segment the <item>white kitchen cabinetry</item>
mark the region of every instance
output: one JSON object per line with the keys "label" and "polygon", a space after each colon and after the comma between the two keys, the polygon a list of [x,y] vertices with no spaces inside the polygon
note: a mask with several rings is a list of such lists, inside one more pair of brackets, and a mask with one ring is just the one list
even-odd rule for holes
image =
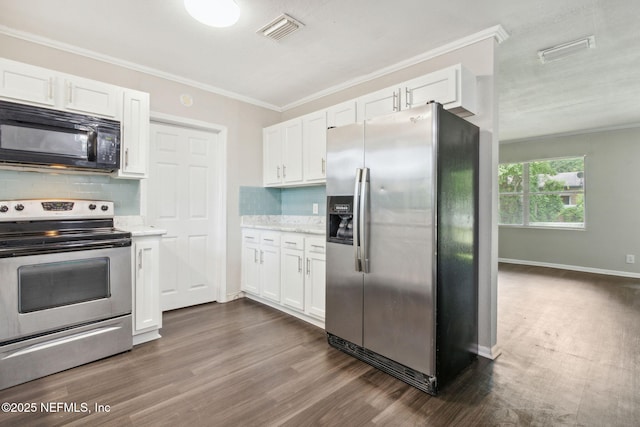
{"label": "white kitchen cabinetry", "polygon": [[246,292],[257,295],[260,295],[260,254],[259,233],[254,230],[244,230],[242,236],[241,276],[241,289]]}
{"label": "white kitchen cabinetry", "polygon": [[319,238],[307,238],[305,241],[305,311],[308,315],[313,316],[321,320],[325,320],[325,300],[326,278],[326,244],[325,239]]}
{"label": "white kitchen cabinetry", "polygon": [[281,255],[280,250],[280,234],[276,232],[262,232],[260,242],[260,268],[261,290],[261,296],[275,302],[280,302],[281,275],[280,262]]}
{"label": "white kitchen cabinetry", "polygon": [[149,93],[126,89],[123,95],[123,102],[121,128],[121,157],[120,168],[117,174],[118,178],[132,178],[139,179],[148,177],[149,143],[149,124],[150,110]]}
{"label": "white kitchen cabinetry", "polygon": [[242,243],[241,288],[246,294],[250,298],[307,321],[324,328],[325,306],[325,246],[324,237],[296,232],[285,232],[258,230],[251,228],[242,228]]}
{"label": "white kitchen cabinetry", "polygon": [[304,183],[321,183],[326,181],[326,146],[327,124],[327,116],[325,110],[302,117],[303,139],[303,159],[304,163],[303,174]]}
{"label": "white kitchen cabinetry", "polygon": [[74,76],[68,76],[64,78],[64,108],[67,110],[77,112],[82,114],[97,115],[110,118],[118,118],[119,114],[120,102],[122,95],[121,89],[115,86],[91,80],[79,78]]}
{"label": "white kitchen cabinetry", "polygon": [[159,282],[159,244],[160,236],[145,236],[143,237],[133,237],[132,252],[133,308],[133,338],[134,344],[138,344],[155,339],[160,338],[158,331],[162,326],[162,314],[159,299],[160,295]]}
{"label": "white kitchen cabinetry", "polygon": [[304,239],[301,235],[289,234],[284,234],[282,240],[282,258],[281,262],[282,292],[282,304],[298,310],[304,310],[304,249]]}
{"label": "white kitchen cabinetry", "polygon": [[405,109],[423,105],[433,100],[443,104],[444,108],[462,117],[477,113],[476,88],[476,77],[468,70],[460,64],[452,66],[402,83],[403,88],[401,109]]}
{"label": "white kitchen cabinetry", "polygon": [[39,105],[77,113],[100,116],[120,120],[120,102],[122,95],[122,88],[112,85],[50,70],[10,60],[0,59],[0,97],[15,102]]}
{"label": "white kitchen cabinetry", "polygon": [[8,100],[53,107],[56,103],[55,93],[57,84],[57,77],[55,72],[42,68],[3,59],[0,59],[0,97],[4,98]]}
{"label": "white kitchen cabinetry", "polygon": [[335,105],[327,109],[327,127],[335,127],[342,126],[355,123],[357,122],[356,107],[356,101],[352,100]]}
{"label": "white kitchen cabinetry", "polygon": [[400,110],[401,99],[400,101],[401,88],[398,86],[393,86],[368,94],[357,99],[357,119],[359,123],[374,117],[392,113]]}
{"label": "white kitchen cabinetry", "polygon": [[302,140],[302,123],[301,119],[295,119],[263,129],[263,134],[263,182],[264,186],[277,186],[297,184],[302,183],[303,177],[303,159],[302,155],[303,151]]}
{"label": "white kitchen cabinetry", "polygon": [[241,275],[241,288],[244,292],[263,297],[275,302],[280,302],[280,234],[277,232],[264,232],[260,233],[255,230],[243,230],[242,258]]}
{"label": "white kitchen cabinetry", "polygon": [[476,100],[477,96],[476,77],[468,70],[460,64],[445,68],[411,80],[403,82],[398,85],[374,92],[357,99],[357,117],[360,122],[374,117],[423,105],[431,101],[436,101],[442,104],[444,108],[462,117],[471,115],[477,112]]}

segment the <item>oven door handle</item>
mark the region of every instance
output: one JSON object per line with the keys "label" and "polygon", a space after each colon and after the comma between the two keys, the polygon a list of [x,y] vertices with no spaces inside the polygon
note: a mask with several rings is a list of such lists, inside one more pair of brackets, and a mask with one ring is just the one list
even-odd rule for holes
{"label": "oven door handle", "polygon": [[4,258],[54,253],[102,249],[114,248],[131,246],[131,238],[123,238],[121,239],[97,240],[66,242],[62,242],[44,246],[33,245],[29,246],[17,246],[0,248],[0,258]]}

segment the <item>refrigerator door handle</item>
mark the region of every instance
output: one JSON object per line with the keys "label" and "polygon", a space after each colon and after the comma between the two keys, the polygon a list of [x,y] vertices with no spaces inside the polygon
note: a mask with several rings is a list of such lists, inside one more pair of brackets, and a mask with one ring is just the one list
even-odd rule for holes
{"label": "refrigerator door handle", "polygon": [[360,208],[360,193],[363,168],[356,168],[354,190],[353,215],[353,245],[354,251],[355,271],[358,272],[362,271],[361,263],[360,246],[359,224]]}
{"label": "refrigerator door handle", "polygon": [[361,258],[361,270],[365,273],[369,273],[369,255],[367,235],[367,223],[368,219],[367,214],[367,207],[369,187],[369,168],[363,168],[361,180],[360,211],[359,213],[360,217],[358,221],[359,229],[358,233],[360,238]]}

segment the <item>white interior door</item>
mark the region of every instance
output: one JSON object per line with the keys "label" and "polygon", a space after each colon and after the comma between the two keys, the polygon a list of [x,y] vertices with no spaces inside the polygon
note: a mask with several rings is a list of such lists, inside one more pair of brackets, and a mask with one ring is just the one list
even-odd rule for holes
{"label": "white interior door", "polygon": [[225,207],[218,204],[221,178],[216,168],[222,151],[218,133],[158,123],[151,123],[151,167],[148,181],[147,214],[149,223],[168,231],[161,240],[160,257],[160,303],[163,311],[209,302],[216,300],[219,286],[215,269],[218,264],[215,260],[220,219]]}

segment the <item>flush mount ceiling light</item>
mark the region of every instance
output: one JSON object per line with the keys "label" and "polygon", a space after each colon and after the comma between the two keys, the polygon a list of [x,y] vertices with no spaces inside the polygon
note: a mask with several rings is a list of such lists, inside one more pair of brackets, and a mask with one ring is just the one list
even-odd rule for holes
{"label": "flush mount ceiling light", "polygon": [[553,47],[538,51],[538,55],[542,63],[545,63],[561,59],[583,50],[595,47],[595,38],[593,35],[588,37],[561,44]]}
{"label": "flush mount ceiling light", "polygon": [[258,30],[257,33],[276,40],[279,40],[299,29],[305,26],[304,24],[288,15],[284,14]]}
{"label": "flush mount ceiling light", "polygon": [[234,0],[184,0],[184,5],[186,10],[193,18],[206,25],[216,27],[228,27],[234,24],[238,21],[240,14],[240,9]]}

